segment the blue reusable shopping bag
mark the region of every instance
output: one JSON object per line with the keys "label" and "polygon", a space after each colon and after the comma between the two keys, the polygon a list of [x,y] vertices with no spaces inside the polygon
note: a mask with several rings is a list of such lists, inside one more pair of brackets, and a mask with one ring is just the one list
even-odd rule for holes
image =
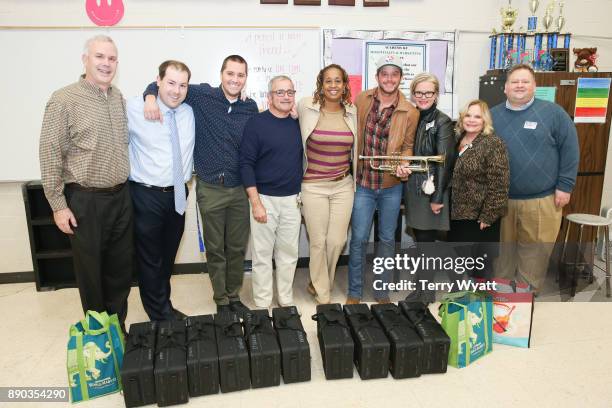
{"label": "blue reusable shopping bag", "polygon": [[492,300],[489,295],[477,292],[465,291],[447,295],[441,302],[439,313],[442,319],[441,325],[451,340],[449,355],[449,364],[455,367],[464,367],[492,351],[493,336],[492,331]]}
{"label": "blue reusable shopping bag", "polygon": [[88,311],[84,319],[70,327],[70,335],[67,347],[67,363],[68,379],[72,403],[83,401],[122,390],[120,372],[123,359],[124,347],[124,341],[117,315],[110,316],[105,312],[100,313],[92,311]]}

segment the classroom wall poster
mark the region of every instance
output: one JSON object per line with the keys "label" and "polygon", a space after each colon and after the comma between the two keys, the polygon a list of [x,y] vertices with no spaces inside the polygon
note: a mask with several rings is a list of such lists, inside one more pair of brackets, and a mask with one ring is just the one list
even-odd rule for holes
{"label": "classroom wall poster", "polygon": [[362,90],[362,76],[360,75],[349,75],[349,86],[351,93],[351,102],[354,102],[357,96]]}
{"label": "classroom wall poster", "polygon": [[543,87],[537,86],[535,92],[535,98],[551,102],[551,103],[555,103],[556,89],[556,87]]}
{"label": "classroom wall poster", "polygon": [[403,61],[403,77],[400,85],[400,89],[408,99],[410,96],[410,84],[412,80],[417,74],[428,70],[428,62],[429,48],[428,44],[408,41],[365,41],[363,58],[364,68],[364,89],[368,89],[377,86],[376,77],[377,66],[376,63],[381,56],[395,54],[399,56]]}
{"label": "classroom wall poster", "polygon": [[575,123],[605,123],[606,119],[611,80],[610,78],[578,78],[578,83],[576,97],[574,120]]}

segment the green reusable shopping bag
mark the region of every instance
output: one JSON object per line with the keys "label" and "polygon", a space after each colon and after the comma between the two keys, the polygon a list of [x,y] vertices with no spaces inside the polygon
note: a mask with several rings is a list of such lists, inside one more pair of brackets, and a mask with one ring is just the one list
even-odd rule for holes
{"label": "green reusable shopping bag", "polygon": [[71,399],[73,403],[82,401],[116,392],[122,389],[120,377],[120,371],[123,359],[124,347],[124,341],[117,315],[110,316],[105,312],[88,311],[84,319],[70,327],[67,349],[67,365],[68,377]]}
{"label": "green reusable shopping bag", "polygon": [[459,368],[464,367],[492,351],[492,300],[489,295],[477,292],[466,291],[449,294],[442,300],[439,313],[442,319],[441,325],[451,340],[449,355],[449,365]]}

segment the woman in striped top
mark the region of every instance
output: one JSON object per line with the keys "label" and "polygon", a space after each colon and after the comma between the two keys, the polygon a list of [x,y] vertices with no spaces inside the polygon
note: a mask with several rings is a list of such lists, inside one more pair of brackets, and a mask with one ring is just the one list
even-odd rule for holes
{"label": "woman in striped top", "polygon": [[318,303],[329,303],[335,275],[336,264],[346,242],[353,202],[354,186],[351,170],[351,155],[354,150],[357,120],[356,109],[351,103],[351,96],[347,72],[338,64],[331,64],[320,71],[317,77],[317,88],[313,96],[301,99],[298,104],[298,112],[305,157],[302,193],[303,212],[310,242],[310,282],[307,291],[313,295]]}

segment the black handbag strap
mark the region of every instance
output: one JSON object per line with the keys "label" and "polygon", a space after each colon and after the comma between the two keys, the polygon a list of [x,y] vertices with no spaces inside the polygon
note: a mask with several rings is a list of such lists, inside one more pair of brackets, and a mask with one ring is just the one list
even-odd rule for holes
{"label": "black handbag strap", "polygon": [[153,333],[139,333],[137,334],[132,334],[127,337],[125,349],[125,353],[132,352],[130,351],[141,349],[152,349],[153,345],[151,339],[153,337]]}
{"label": "black handbag strap", "polygon": [[213,329],[217,326],[214,322],[210,321],[205,322],[201,321],[189,321],[187,326],[188,330],[187,343],[188,345],[194,342],[201,341],[215,341],[215,337],[210,335],[208,330],[205,329],[208,327],[212,327]]}
{"label": "black handbag strap", "polygon": [[411,304],[413,305],[409,308],[405,308],[406,315],[413,324],[417,325],[430,316],[429,310],[426,305],[420,303],[415,304]]}
{"label": "black handbag strap", "polygon": [[156,351],[156,355],[160,354],[164,350],[170,348],[178,348],[182,350],[186,350],[185,339],[184,332],[176,332],[170,328],[164,328],[160,330],[157,345]]}
{"label": "black handbag strap", "polygon": [[408,319],[414,324],[417,331],[422,338],[428,337],[432,334],[434,329],[431,323],[433,322],[437,323],[426,305],[422,303],[412,303],[410,308],[404,308]]}
{"label": "black handbag strap", "polygon": [[412,329],[416,329],[416,327],[409,319],[403,318],[400,311],[396,310],[387,309],[382,311],[385,318],[389,320],[391,324],[388,328],[389,331],[392,331],[397,328],[404,327],[408,327]]}
{"label": "black handbag strap", "polygon": [[329,326],[340,326],[348,329],[344,315],[342,311],[334,310],[324,310],[326,311],[319,312],[312,316],[312,319],[316,321],[322,326],[319,327],[323,328]]}
{"label": "black handbag strap", "polygon": [[242,327],[239,321],[229,321],[227,322],[223,322],[220,326],[222,329],[225,336],[230,337],[242,337],[243,333],[242,332]]}
{"label": "black handbag strap", "polygon": [[356,313],[349,315],[349,319],[355,324],[355,331],[358,332],[367,328],[372,328],[382,330],[382,328],[376,321],[371,313],[365,313],[359,312],[361,313]]}
{"label": "black handbag strap", "polygon": [[302,326],[299,314],[292,310],[287,316],[281,316],[277,319],[276,324],[276,330],[289,330],[301,332],[306,334]]}
{"label": "black handbag strap", "polygon": [[265,317],[257,314],[250,314],[245,322],[245,326],[248,327],[248,331],[249,335],[258,334],[268,334],[275,335],[274,331],[270,325],[265,324],[267,319],[269,323],[269,317]]}

